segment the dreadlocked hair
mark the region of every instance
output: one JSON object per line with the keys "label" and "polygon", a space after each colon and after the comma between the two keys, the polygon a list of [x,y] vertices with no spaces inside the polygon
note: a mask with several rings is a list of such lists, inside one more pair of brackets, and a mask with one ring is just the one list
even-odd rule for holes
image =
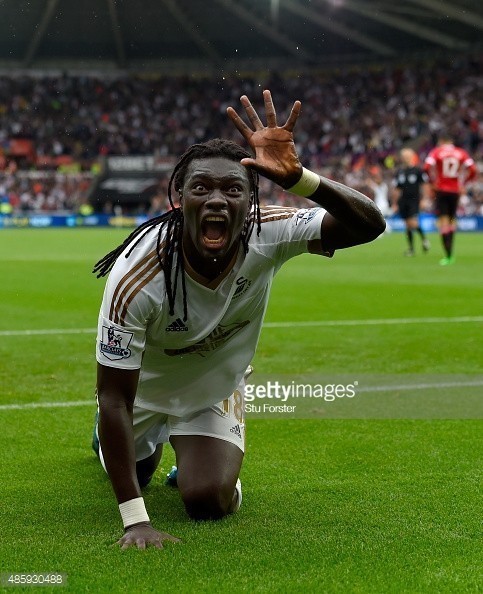
{"label": "dreadlocked hair", "polygon": [[[164,273],[166,294],[168,301],[170,315],[174,315],[174,308],[178,278],[180,274],[183,294],[183,319],[186,323],[188,316],[183,252],[181,251],[184,219],[181,207],[175,207],[172,195],[172,187],[178,192],[182,189],[189,164],[194,160],[217,157],[228,159],[237,162],[246,157],[252,157],[250,153],[234,142],[221,139],[214,139],[204,143],[194,144],[183,154],[173,170],[168,186],[168,198],[171,210],[140,225],[116,248],[110,252],[95,264],[92,272],[97,274],[97,278],[105,276],[109,273],[119,256],[130,246],[123,257],[127,259],[138,244],[152,229],[158,227],[157,233],[156,252],[159,264]],[[240,238],[246,255],[249,248],[249,241],[256,222],[258,235],[261,229],[261,218],[258,189],[259,177],[257,172],[251,168],[247,168],[250,184],[250,199],[248,211]],[[173,265],[175,254],[177,256],[173,280]],[[164,243],[162,243],[163,231],[166,227]]]}

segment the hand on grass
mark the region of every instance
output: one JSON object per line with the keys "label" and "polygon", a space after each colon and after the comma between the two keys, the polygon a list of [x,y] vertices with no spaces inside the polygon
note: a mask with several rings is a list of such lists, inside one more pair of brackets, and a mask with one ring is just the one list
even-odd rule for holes
{"label": "hand on grass", "polygon": [[126,549],[132,546],[143,550],[150,545],[160,549],[163,548],[163,542],[167,540],[173,542],[181,542],[181,540],[169,534],[157,531],[148,523],[141,523],[128,528],[122,538],[118,540],[116,544],[120,545],[121,549]]}

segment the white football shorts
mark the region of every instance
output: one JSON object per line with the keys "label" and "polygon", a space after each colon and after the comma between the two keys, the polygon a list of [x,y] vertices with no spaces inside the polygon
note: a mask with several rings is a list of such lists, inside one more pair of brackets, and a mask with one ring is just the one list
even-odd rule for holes
{"label": "white football shorts", "polygon": [[[245,383],[243,378],[238,387],[229,398],[208,408],[184,417],[177,417],[135,406],[133,410],[133,427],[136,457],[136,461],[142,460],[153,454],[158,444],[168,443],[170,436],[179,435],[201,435],[224,440],[234,444],[243,452],[245,447],[244,398]],[[99,448],[99,457],[104,469],[105,466],[101,448]]]}

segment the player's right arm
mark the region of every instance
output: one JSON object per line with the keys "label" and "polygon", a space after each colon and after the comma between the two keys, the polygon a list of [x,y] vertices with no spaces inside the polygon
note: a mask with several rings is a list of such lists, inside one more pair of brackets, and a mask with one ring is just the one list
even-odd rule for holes
{"label": "player's right arm", "polygon": [[[137,505],[142,505],[142,496],[136,473],[136,463],[132,420],[133,406],[139,375],[139,370],[128,370],[105,366],[98,363],[97,374],[97,389],[99,408],[99,420],[98,425],[99,439],[105,467],[119,505],[137,499]],[[146,520],[125,526],[125,534],[117,543],[124,549],[133,546],[144,550],[149,544],[161,549],[163,540],[180,541],[167,533],[160,532],[153,528],[146,515]]]}
{"label": "player's right arm", "polygon": [[129,261],[122,257],[118,258],[109,276],[105,289],[98,324],[97,351],[97,387],[99,410],[99,421],[98,426],[100,446],[103,461],[119,505],[125,531],[118,543],[123,549],[133,546],[143,549],[150,544],[162,549],[162,540],[177,540],[167,534],[159,532],[151,526],[144,504],[136,472],[136,462],[133,425],[133,408],[145,346],[146,327],[153,312],[153,301],[150,297],[150,293],[163,294],[158,287],[148,292],[146,284],[143,280],[147,274],[152,275],[157,269],[156,254],[149,243],[139,248]]}

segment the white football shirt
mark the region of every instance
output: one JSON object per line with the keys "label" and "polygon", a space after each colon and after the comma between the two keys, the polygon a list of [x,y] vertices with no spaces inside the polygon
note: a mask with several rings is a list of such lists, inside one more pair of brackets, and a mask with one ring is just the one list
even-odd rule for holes
{"label": "white football shirt", "polygon": [[160,267],[156,253],[158,226],[146,234],[126,260],[124,252],[117,260],[107,280],[98,323],[97,360],[100,364],[121,369],[141,369],[135,402],[137,406],[176,416],[184,416],[211,406],[229,397],[240,382],[255,353],[267,305],[273,277],[285,261],[307,251],[307,241],[320,238],[322,220],[326,211],[322,208],[298,209],[272,206],[261,208],[261,231],[258,237],[256,225],[249,242],[249,250],[246,256],[241,245],[234,267],[214,290],[202,285],[185,273],[187,297],[188,319],[184,321],[181,279],[178,280],[174,315],[169,315],[168,301],[165,295],[164,274]]}

